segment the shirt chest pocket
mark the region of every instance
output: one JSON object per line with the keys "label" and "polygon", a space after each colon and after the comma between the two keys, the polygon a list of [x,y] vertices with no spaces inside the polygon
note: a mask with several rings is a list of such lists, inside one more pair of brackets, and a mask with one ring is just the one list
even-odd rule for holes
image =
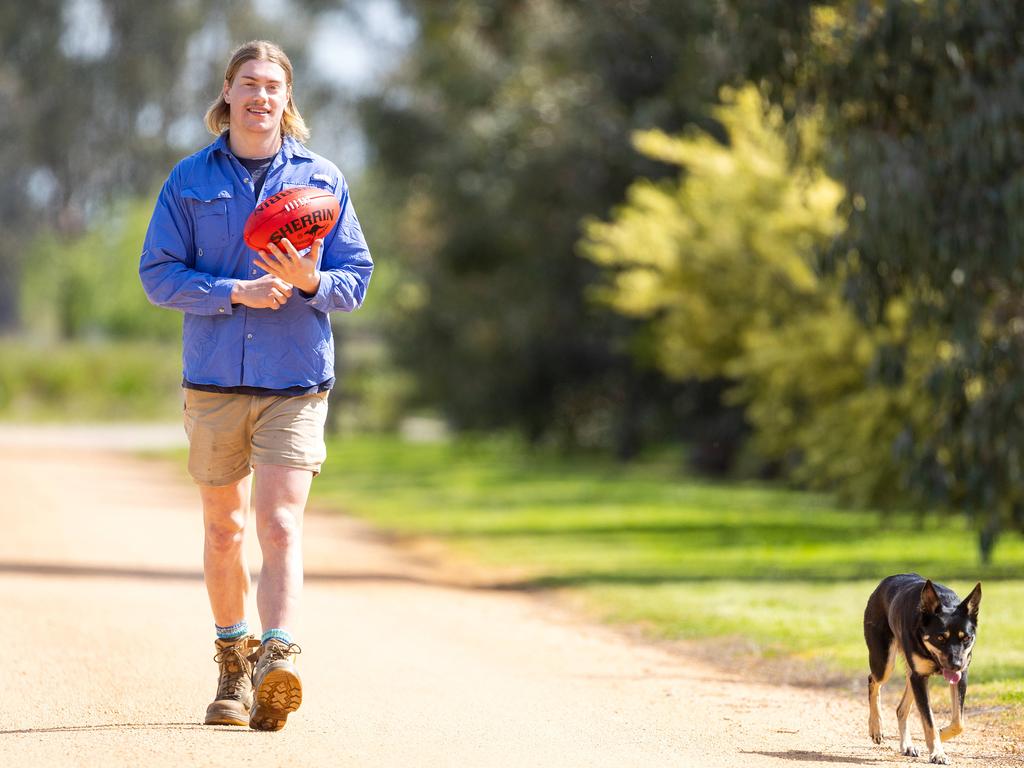
{"label": "shirt chest pocket", "polygon": [[337,177],[326,173],[315,173],[310,176],[308,180],[301,181],[292,179],[281,183],[281,190],[296,187],[310,187],[335,192],[338,182]]}
{"label": "shirt chest pocket", "polygon": [[231,220],[230,205],[233,194],[231,189],[220,186],[194,187],[183,190],[182,196],[190,200],[192,206],[195,229],[195,243],[198,249],[215,249],[225,247],[231,240]]}

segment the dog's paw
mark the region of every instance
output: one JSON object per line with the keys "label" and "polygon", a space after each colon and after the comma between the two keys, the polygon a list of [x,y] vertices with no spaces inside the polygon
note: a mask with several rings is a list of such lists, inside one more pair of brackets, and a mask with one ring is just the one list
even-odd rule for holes
{"label": "dog's paw", "polygon": [[914,757],[918,757],[919,753],[918,749],[912,745],[902,745],[901,748],[901,753],[903,756]]}
{"label": "dog's paw", "polygon": [[940,729],[940,740],[944,742],[956,737],[962,733],[963,729],[961,725],[951,724]]}
{"label": "dog's paw", "polygon": [[875,744],[881,744],[883,739],[880,720],[873,717],[869,719],[869,736]]}
{"label": "dog's paw", "polygon": [[935,764],[948,765],[950,762],[948,757],[943,753],[936,753],[931,755],[929,763]]}

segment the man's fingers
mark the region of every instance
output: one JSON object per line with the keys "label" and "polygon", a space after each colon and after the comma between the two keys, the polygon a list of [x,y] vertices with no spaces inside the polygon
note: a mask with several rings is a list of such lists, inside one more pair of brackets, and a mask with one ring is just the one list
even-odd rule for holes
{"label": "man's fingers", "polygon": [[284,266],[294,262],[293,254],[298,255],[288,238],[283,238],[276,243],[268,243],[268,250],[272,248],[272,254],[277,262]]}
{"label": "man's fingers", "polygon": [[258,257],[264,264],[268,264],[278,266],[283,262],[284,258],[279,249],[271,242],[268,246],[267,250],[262,250],[258,252]]}
{"label": "man's fingers", "polygon": [[280,243],[284,246],[284,252],[282,256],[289,259],[293,263],[297,262],[300,258],[297,250],[287,237],[281,239]]}
{"label": "man's fingers", "polygon": [[252,264],[267,273],[269,277],[282,282],[283,285],[289,285],[282,277],[284,273],[282,265],[276,262],[254,260]]}

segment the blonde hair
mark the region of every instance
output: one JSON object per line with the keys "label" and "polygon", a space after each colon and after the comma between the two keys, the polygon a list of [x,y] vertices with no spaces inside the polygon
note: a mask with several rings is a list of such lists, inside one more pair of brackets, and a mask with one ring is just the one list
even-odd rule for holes
{"label": "blonde hair", "polygon": [[[279,65],[286,74],[287,99],[281,122],[281,136],[291,136],[300,141],[309,139],[310,132],[293,99],[292,88],[293,72],[291,62],[283,50],[277,44],[263,40],[255,40],[243,44],[233,51],[227,66],[224,79],[231,84],[241,65],[250,60],[263,60]],[[230,127],[230,107],[224,99],[223,90],[207,110],[204,119],[205,126],[213,135],[218,136]]]}

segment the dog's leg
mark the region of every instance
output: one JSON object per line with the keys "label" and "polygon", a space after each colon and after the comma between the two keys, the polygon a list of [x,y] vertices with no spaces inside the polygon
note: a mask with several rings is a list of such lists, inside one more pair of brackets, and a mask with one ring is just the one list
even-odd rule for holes
{"label": "dog's leg", "polygon": [[909,723],[909,714],[914,700],[909,673],[906,678],[906,683],[903,694],[897,708],[897,716],[900,739],[900,751],[902,755],[915,757],[919,755],[917,748],[913,746]]}
{"label": "dog's leg", "polygon": [[881,744],[883,737],[881,728],[880,709],[880,697],[881,683],[875,680],[873,673],[868,679],[869,721],[869,733],[870,737],[875,744]]}
{"label": "dog's leg", "polygon": [[887,656],[882,657],[875,647],[869,647],[869,662],[871,669],[868,681],[869,717],[869,735],[874,743],[880,744],[883,738],[881,726],[880,703],[880,693],[881,687],[888,679],[893,669],[895,661],[895,642],[889,642]]}
{"label": "dog's leg", "polygon": [[944,753],[941,740],[936,738],[937,734],[934,724],[934,716],[930,706],[927,677],[912,673],[909,678],[915,701],[920,715],[926,743],[930,757],[930,762],[936,764],[949,764],[949,760]]}
{"label": "dog's leg", "polygon": [[941,729],[940,734],[941,741],[945,742],[962,733],[964,721],[963,717],[967,683],[967,674],[965,670],[957,685],[950,685],[951,703],[951,721],[949,725]]}

